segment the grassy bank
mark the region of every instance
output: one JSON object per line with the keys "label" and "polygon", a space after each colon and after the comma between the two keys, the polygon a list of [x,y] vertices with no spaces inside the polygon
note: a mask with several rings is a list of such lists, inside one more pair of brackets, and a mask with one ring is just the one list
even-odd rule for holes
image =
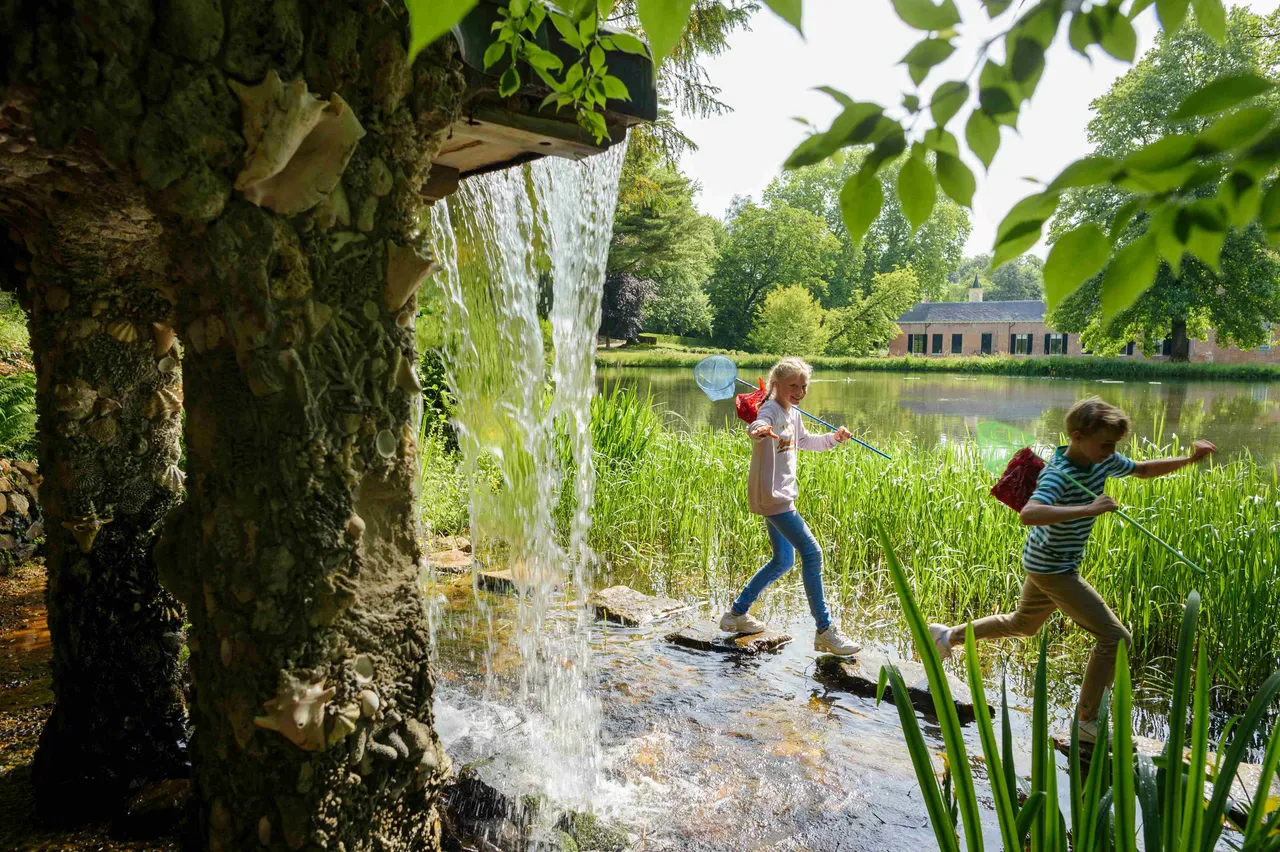
{"label": "grassy bank", "polygon": [[[1280,366],[1164,362],[1092,357],[1050,357],[1038,358],[1003,356],[952,357],[925,357],[919,356],[862,358],[814,356],[806,359],[820,369],[847,371],[861,371],[978,373],[1020,376],[1048,376],[1066,378],[1160,379],[1274,381],[1280,380]],[[672,348],[660,346],[629,346],[618,350],[600,351],[596,359],[599,366],[650,368],[690,368],[710,353],[727,354],[739,367],[765,369],[777,361],[778,356],[699,348]]]}

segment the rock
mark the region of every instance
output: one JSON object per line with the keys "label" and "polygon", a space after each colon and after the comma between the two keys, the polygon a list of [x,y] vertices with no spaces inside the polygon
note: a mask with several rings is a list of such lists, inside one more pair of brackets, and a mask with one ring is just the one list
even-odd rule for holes
{"label": "rock", "polygon": [[186,779],[167,779],[144,786],[129,802],[123,815],[116,820],[113,831],[123,839],[135,840],[157,838],[174,834],[181,824],[190,790],[190,781]]}
{"label": "rock", "polygon": [[[889,662],[897,666],[907,687],[912,705],[929,716],[935,716],[933,698],[928,688],[925,670],[921,664],[863,651],[854,657],[818,656],[815,678],[829,687],[871,697],[875,697],[881,668]],[[961,722],[967,723],[976,719],[972,697],[967,687],[954,677],[947,675],[947,682]],[[886,697],[893,701],[892,687],[886,688]],[[995,714],[989,706],[988,711]]]}
{"label": "rock", "polygon": [[674,644],[698,650],[711,650],[729,653],[755,655],[765,651],[774,652],[792,640],[791,636],[774,631],[767,631],[757,634],[727,634],[720,630],[716,622],[709,620],[702,620],[669,634],[665,638]]}
{"label": "rock", "polygon": [[622,585],[617,585],[593,593],[589,598],[589,602],[598,617],[632,627],[642,626],[654,620],[669,617],[673,612],[686,608],[682,601],[669,598],[649,596]]}
{"label": "rock", "polygon": [[13,485],[11,479],[6,476],[0,476],[0,493],[7,493],[13,491]]}
{"label": "rock", "polygon": [[[43,533],[43,515],[38,499],[37,490],[40,480],[34,462],[0,460],[9,472],[9,476],[0,476],[0,530],[4,530],[6,534],[0,541],[0,564],[11,565],[32,555],[36,548],[36,543]],[[14,476],[14,470],[21,474]]]}
{"label": "rock", "polygon": [[456,550],[464,553],[471,554],[473,550],[471,542],[466,538],[461,536],[443,536],[434,540],[434,545],[438,551],[443,551]]}
{"label": "rock", "polygon": [[452,549],[433,553],[428,556],[428,563],[439,572],[451,574],[465,573],[470,570],[474,560],[471,554],[460,549]]}
{"label": "rock", "polygon": [[[480,588],[488,591],[504,593],[518,591],[523,587],[528,588],[531,579],[519,574],[511,568],[479,572],[477,576],[477,583]],[[553,588],[560,588],[565,583],[563,574],[558,574],[549,579]]]}
{"label": "rock", "polygon": [[570,813],[562,817],[557,827],[569,837],[578,849],[596,852],[624,852],[631,847],[630,839],[624,832],[603,823],[593,814],[585,813]]}

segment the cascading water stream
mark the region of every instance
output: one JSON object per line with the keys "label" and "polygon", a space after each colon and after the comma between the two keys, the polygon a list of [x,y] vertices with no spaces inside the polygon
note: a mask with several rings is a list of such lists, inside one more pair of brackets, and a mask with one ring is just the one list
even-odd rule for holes
{"label": "cascading water stream", "polygon": [[[509,781],[564,806],[589,805],[601,778],[600,706],[589,687],[588,641],[590,618],[586,603],[591,555],[586,541],[595,479],[591,456],[590,405],[602,282],[624,145],[579,163],[550,158],[531,165],[468,179],[455,196],[431,209],[427,233],[442,269],[433,277],[443,296],[444,360],[454,404],[453,418],[469,490],[472,534],[478,560],[490,569],[508,568],[522,595],[513,617],[496,615],[478,596],[472,629],[484,631],[485,696],[504,731],[490,743],[497,752],[481,758],[501,764]],[[447,696],[436,715],[447,746],[451,723],[469,730],[481,709],[449,707]],[[512,646],[518,654],[514,696],[505,696],[497,673],[507,671]],[[548,298],[553,359],[548,366],[539,309]],[[434,629],[441,621],[438,609],[431,614]]]}

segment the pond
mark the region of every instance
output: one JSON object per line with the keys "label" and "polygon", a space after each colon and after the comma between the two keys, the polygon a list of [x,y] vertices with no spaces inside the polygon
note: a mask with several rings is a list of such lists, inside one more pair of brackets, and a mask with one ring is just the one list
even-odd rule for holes
{"label": "pond", "polygon": [[[1227,456],[1248,452],[1261,461],[1280,459],[1280,388],[1261,382],[1200,381],[1090,380],[976,375],[817,371],[812,379],[804,410],[838,425],[846,425],[866,441],[904,432],[922,447],[972,439],[984,421],[1011,425],[1047,443],[1055,442],[1066,412],[1076,400],[1095,394],[1125,410],[1134,422],[1134,437],[1166,445],[1176,435],[1183,445],[1198,438],[1212,439]],[[666,409],[675,428],[723,427],[727,422],[737,423],[731,402],[711,402],[694,383],[691,369],[604,368],[597,371],[600,383],[620,381],[652,393],[655,402]],[[753,382],[757,373],[742,370],[739,376]]]}

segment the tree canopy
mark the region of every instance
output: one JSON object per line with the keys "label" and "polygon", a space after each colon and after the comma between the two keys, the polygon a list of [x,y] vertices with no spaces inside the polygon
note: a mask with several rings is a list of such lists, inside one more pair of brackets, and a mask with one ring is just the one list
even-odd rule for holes
{"label": "tree canopy", "polygon": [[824,323],[826,313],[810,291],[805,286],[794,285],[769,291],[758,313],[749,340],[756,350],[773,354],[806,356],[823,353],[829,332]]}

